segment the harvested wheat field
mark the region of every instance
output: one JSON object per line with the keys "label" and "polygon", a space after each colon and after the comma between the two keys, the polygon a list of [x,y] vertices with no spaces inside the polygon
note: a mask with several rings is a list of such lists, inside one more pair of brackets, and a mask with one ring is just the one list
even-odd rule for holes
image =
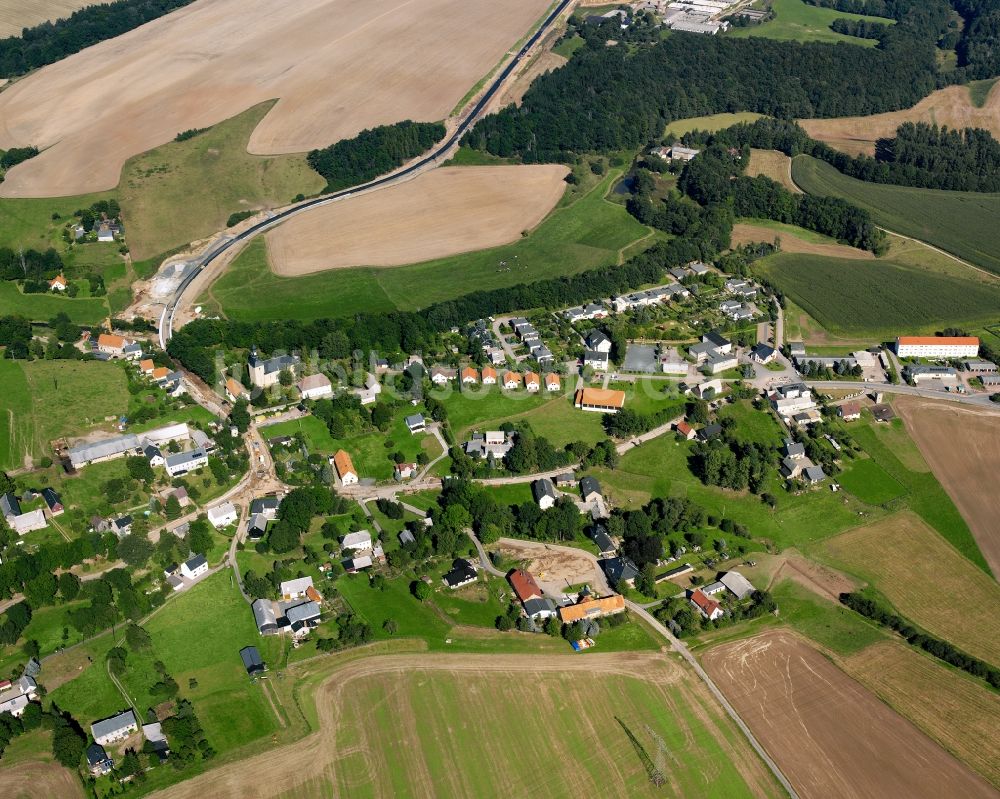
{"label": "harvested wheat field", "polygon": [[1000,584],[965,558],[920,518],[909,512],[902,512],[871,525],[842,534],[823,543],[819,550],[834,563],[866,579],[892,603],[898,612],[929,632],[951,642],[968,653],[994,664],[1000,663]]}
{"label": "harvested wheat field", "polygon": [[[363,658],[335,671],[317,691],[319,730],[299,742],[220,767],[154,796],[180,798],[295,796],[301,799],[335,796],[411,797],[625,797],[665,795],[649,782],[643,764],[616,718],[620,718],[650,755],[664,761],[669,795],[725,798],[781,796],[773,778],[693,674],[658,654],[597,654],[585,656],[425,655]],[[658,755],[661,740],[667,755]]]}
{"label": "harvested wheat field", "polygon": [[872,691],[996,786],[1000,788],[1000,727],[996,724],[1000,716],[1000,695],[978,680],[946,666],[899,641],[877,643],[858,653],[838,661],[845,671]]}
{"label": "harvested wheat field", "polygon": [[852,259],[873,259],[874,255],[870,252],[838,243],[834,240],[793,226],[776,223],[765,226],[751,223],[738,223],[733,226],[732,239],[733,246],[756,242],[774,243],[776,239],[780,239],[780,248],[782,253],[802,253]]}
{"label": "harvested wheat field", "polygon": [[893,136],[897,128],[904,122],[925,122],[953,128],[975,127],[987,129],[996,137],[1000,137],[1000,82],[990,92],[983,106],[977,108],[971,101],[968,86],[951,86],[934,92],[909,109],[870,116],[800,120],[799,124],[813,137],[851,155],[865,154],[874,156],[876,139]]}
{"label": "harvested wheat field", "polygon": [[281,276],[295,276],[333,269],[361,266],[388,267],[409,264],[506,244],[519,238],[523,232],[536,226],[557,203],[564,191],[566,168],[560,165],[445,167],[423,173],[415,179],[327,205],[295,217],[266,235],[272,269]]}
{"label": "harvested wheat field", "polygon": [[47,150],[8,172],[0,196],[33,197],[87,193],[116,186],[124,160],[171,140],[180,131],[211,126],[267,99],[279,100],[253,133],[248,151],[264,155],[300,152],[355,135],[364,128],[404,120],[431,121],[444,119],[472,85],[491,69],[544,11],[548,0],[497,3],[493,0],[303,0],[287,5],[258,0],[198,0],[191,5],[116,38],[100,43],[29,76],[0,93],[0,148],[32,144]]}
{"label": "harvested wheat field", "polygon": [[0,0],[0,37],[21,36],[23,28],[35,26],[46,21],[69,17],[74,11],[94,3],[94,0]]}
{"label": "harvested wheat field", "polygon": [[945,796],[996,797],[988,783],[836,667],[818,651],[790,633],[773,632],[713,648],[702,657],[705,667],[803,799],[849,799],[878,796],[938,799]]}
{"label": "harvested wheat field", "polygon": [[73,772],[54,762],[44,762],[30,761],[0,767],[0,795],[6,799],[36,799],[36,797],[58,797],[58,799],[74,799],[85,795],[80,781]]}
{"label": "harvested wheat field", "polygon": [[982,553],[995,576],[1000,576],[1000,516],[997,512],[996,482],[1000,467],[1000,415],[968,410],[949,403],[938,403],[914,397],[898,398],[895,405],[912,437],[937,478],[955,503],[971,530]]}
{"label": "harvested wheat field", "polygon": [[791,174],[791,158],[780,151],[772,150],[751,149],[750,160],[746,172],[747,176],[754,177],[763,175],[780,184],[793,193],[798,194],[802,193],[792,179]]}

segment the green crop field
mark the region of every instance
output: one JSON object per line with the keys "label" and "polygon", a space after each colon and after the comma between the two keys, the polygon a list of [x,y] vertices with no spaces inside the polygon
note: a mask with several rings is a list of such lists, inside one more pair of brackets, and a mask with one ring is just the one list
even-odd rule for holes
{"label": "green crop field", "polygon": [[[103,422],[105,417],[122,413],[129,407],[125,374],[118,365],[98,362],[50,361],[23,362],[0,360],[0,439],[0,468],[16,468],[22,466],[27,455],[36,461],[45,454],[51,455],[50,441],[63,436],[82,434]],[[65,397],[74,397],[73,402],[67,402]]]}
{"label": "green crop field", "polygon": [[754,122],[764,116],[753,112],[737,112],[735,113],[721,113],[703,116],[674,120],[665,127],[664,139],[676,138],[694,131],[716,132],[740,123]]}
{"label": "green crop field", "polygon": [[247,144],[253,131],[273,105],[273,101],[260,104],[185,141],[168,143],[132,158],[124,165],[119,186],[120,203],[128,221],[128,241],[134,257],[141,260],[158,255],[223,229],[229,216],[234,212],[287,205],[298,194],[312,195],[326,185],[322,177],[308,167],[304,154],[274,156],[256,156],[247,152]]}
{"label": "green crop field", "polygon": [[529,235],[509,245],[401,267],[340,269],[293,278],[279,277],[269,270],[265,243],[255,239],[208,290],[200,302],[234,319],[307,319],[344,316],[366,311],[415,310],[477,290],[489,290],[573,273],[619,261],[621,251],[644,237],[651,245],[655,240],[650,230],[636,221],[621,205],[603,199],[621,175],[621,169],[612,170],[588,192],[570,205],[558,207]]}
{"label": "green crop field", "polygon": [[996,222],[1000,217],[1000,194],[947,191],[868,183],[844,175],[828,164],[807,156],[798,156],[792,160],[792,176],[797,185],[809,194],[840,197],[868,210],[878,224],[893,231],[927,242],[987,270],[1000,274],[1000,234]]}
{"label": "green crop field", "polygon": [[832,9],[807,4],[801,0],[773,0],[772,7],[776,14],[775,20],[758,25],[731,28],[726,35],[745,38],[758,36],[781,40],[816,41],[835,43],[842,42],[863,46],[874,47],[878,41],[848,36],[834,32],[829,26],[836,19],[866,20],[888,25],[894,24],[894,20],[839,11]]}
{"label": "green crop field", "polygon": [[865,337],[878,340],[894,336],[902,329],[915,333],[931,333],[951,325],[977,326],[996,322],[1000,317],[1000,285],[980,281],[973,275],[967,278],[884,260],[857,260],[793,253],[780,253],[758,261],[757,268],[832,334],[843,337]]}

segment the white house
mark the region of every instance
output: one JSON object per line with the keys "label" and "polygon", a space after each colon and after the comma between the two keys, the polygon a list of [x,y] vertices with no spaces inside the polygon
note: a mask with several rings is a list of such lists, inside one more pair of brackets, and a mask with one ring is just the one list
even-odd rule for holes
{"label": "white house", "polygon": [[179,453],[167,456],[164,460],[164,466],[168,474],[172,477],[183,475],[208,465],[208,453],[202,448],[196,448],[191,451]]}
{"label": "white house", "polygon": [[138,731],[139,725],[133,710],[129,709],[112,717],[98,721],[91,725],[91,733],[96,743],[103,746],[125,739],[131,734]]}
{"label": "white house", "polygon": [[342,549],[356,551],[366,551],[372,549],[372,537],[369,531],[363,530],[350,533],[343,537],[341,543]]}
{"label": "white house", "polygon": [[583,364],[586,368],[588,366],[599,371],[607,371],[609,363],[609,353],[591,350],[584,351]]}
{"label": "white house", "polygon": [[940,336],[903,336],[896,339],[896,353],[900,357],[951,358],[977,357],[980,342],[978,337],[970,336],[956,336],[950,337]]}
{"label": "white house", "polygon": [[531,485],[534,498],[541,510],[546,510],[554,506],[557,496],[554,486],[551,480],[547,478],[544,478],[534,481]]}
{"label": "white house", "polygon": [[524,375],[525,387],[528,392],[537,392],[540,390],[541,382],[539,375],[533,372],[528,372]]}
{"label": "white house", "polygon": [[712,620],[716,620],[725,614],[720,605],[716,600],[712,599],[699,589],[695,589],[689,599],[691,605],[705,618]]}
{"label": "white house", "polygon": [[236,522],[238,517],[238,513],[232,502],[227,501],[217,506],[208,509],[207,514],[209,522],[217,529],[225,527]]}
{"label": "white house", "polygon": [[315,399],[332,396],[333,392],[330,380],[324,374],[315,374],[304,377],[298,384],[300,394],[302,399]]}
{"label": "white house", "polygon": [[279,383],[281,373],[286,370],[293,372],[299,367],[301,362],[298,356],[290,355],[281,355],[266,359],[260,358],[255,347],[253,347],[248,362],[248,366],[251,382],[255,386],[262,388],[267,388]]}
{"label": "white house", "polygon": [[283,600],[291,600],[306,596],[308,589],[313,588],[313,582],[312,577],[307,576],[281,582],[279,589],[280,594]]}
{"label": "white house", "polygon": [[359,478],[349,454],[343,450],[338,450],[333,457],[333,464],[339,478],[343,486],[355,484],[359,483]]}
{"label": "white house", "polygon": [[585,344],[589,350],[605,353],[609,353],[612,347],[612,343],[609,337],[600,330],[595,328],[589,332],[585,338]]}
{"label": "white house", "polygon": [[375,403],[379,394],[381,393],[382,387],[376,375],[367,373],[364,386],[353,390],[358,397],[362,405],[367,405]]}
{"label": "white house", "polygon": [[193,580],[206,573],[209,567],[206,557],[202,554],[197,554],[181,564],[180,569],[182,576],[190,580]]}
{"label": "white house", "polygon": [[21,514],[8,520],[10,525],[20,537],[32,531],[41,529],[47,526],[43,509],[37,509]]}

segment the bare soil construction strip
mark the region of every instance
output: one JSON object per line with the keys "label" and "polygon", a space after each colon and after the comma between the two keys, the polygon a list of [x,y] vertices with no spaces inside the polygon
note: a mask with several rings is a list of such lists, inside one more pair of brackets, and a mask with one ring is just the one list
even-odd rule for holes
{"label": "bare soil construction strip", "polygon": [[32,144],[47,150],[10,171],[0,189],[0,196],[31,197],[77,194],[115,187],[125,159],[170,140],[180,131],[211,126],[263,101],[278,98],[278,102],[254,132],[247,149],[258,154],[301,152],[353,136],[366,127],[409,119],[421,121],[441,120],[545,11],[549,0],[520,0],[513,4],[489,0],[298,0],[292,4],[250,0],[199,0],[192,5],[46,67],[11,86],[0,95],[0,149]]}
{"label": "bare soil construction strip", "polygon": [[356,266],[387,267],[414,263],[510,243],[540,222],[556,204],[565,190],[566,167],[558,165],[526,166],[445,167],[423,173],[413,180],[315,209],[309,213],[295,217],[268,233],[266,239],[273,271],[283,276],[297,276],[314,272]]}
{"label": "bare soil construction strip", "polygon": [[905,122],[925,122],[953,128],[976,127],[989,130],[995,137],[1000,137],[1000,82],[990,92],[982,108],[977,108],[970,100],[968,86],[952,86],[934,92],[909,109],[870,116],[800,120],[799,124],[813,137],[852,155],[863,154],[874,155],[877,138],[893,136],[898,126]]}
{"label": "bare soil construction strip", "polygon": [[785,632],[773,632],[714,648],[703,657],[705,667],[804,799],[857,799],[880,796],[937,799],[948,795],[995,799],[996,793],[987,782],[845,674],[807,643]]}
{"label": "bare soil construction strip", "polygon": [[995,576],[1000,576],[1000,515],[997,511],[997,476],[1000,472],[1000,415],[964,409],[951,403],[939,403],[915,397],[897,399],[896,406],[907,428],[933,472],[957,506],[970,528],[982,553]]}

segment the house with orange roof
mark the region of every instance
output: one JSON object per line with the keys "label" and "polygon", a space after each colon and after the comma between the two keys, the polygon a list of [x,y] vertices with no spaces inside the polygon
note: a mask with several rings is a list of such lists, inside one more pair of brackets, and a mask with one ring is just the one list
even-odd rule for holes
{"label": "house with orange roof", "polygon": [[530,371],[524,375],[525,386],[528,392],[536,392],[540,390],[541,380],[538,374]]}
{"label": "house with orange roof", "polygon": [[482,371],[482,381],[483,385],[492,385],[497,383],[497,371],[491,366],[485,366]]}
{"label": "house with orange roof", "polygon": [[547,391],[559,391],[561,387],[561,383],[559,375],[555,373],[549,373],[545,375],[545,382]]}
{"label": "house with orange roof", "polygon": [[560,607],[558,611],[560,619],[563,623],[571,624],[582,620],[617,614],[625,611],[625,598],[617,593],[609,597],[599,598],[588,595],[584,597],[576,604]]}
{"label": "house with orange roof", "polygon": [[461,370],[461,380],[462,384],[475,384],[479,382],[479,374],[478,370],[468,365]]}
{"label": "house with orange roof", "polygon": [[512,372],[509,371],[504,374],[502,385],[504,389],[514,389],[519,388],[522,384],[522,377],[520,373]]}
{"label": "house with orange roof", "polygon": [[900,358],[907,357],[946,358],[978,357],[980,341],[978,337],[970,336],[901,336],[896,339],[896,353]]}
{"label": "house with orange roof", "polygon": [[62,292],[68,288],[68,283],[65,277],[61,274],[48,282],[50,290]]}
{"label": "house with orange roof", "polygon": [[126,346],[130,343],[120,335],[102,333],[98,336],[97,345],[98,351],[106,354],[113,358],[122,357]]}
{"label": "house with orange roof", "polygon": [[317,590],[314,586],[310,585],[306,588],[305,594],[307,598],[313,601],[318,602],[322,602],[323,598],[321,594]]}
{"label": "house with orange roof", "polygon": [[523,569],[517,569],[508,574],[508,580],[519,600],[524,603],[532,599],[542,598],[543,593],[534,576],[529,572]]}
{"label": "house with orange roof", "polygon": [[336,452],[332,459],[334,467],[341,482],[345,486],[359,483],[359,478],[349,454],[345,451],[341,449]]}
{"label": "house with orange roof", "polygon": [[161,382],[167,379],[171,371],[166,367],[156,367],[150,374],[151,378],[156,382]]}
{"label": "house with orange roof", "polygon": [[595,388],[583,388],[576,391],[574,403],[576,408],[588,411],[607,413],[616,413],[624,407],[625,399],[625,391]]}
{"label": "house with orange roof", "polygon": [[706,595],[702,590],[696,589],[691,594],[689,598],[690,604],[705,618],[711,620],[715,620],[724,615],[720,603]]}
{"label": "house with orange roof", "polygon": [[228,377],[225,383],[225,392],[227,397],[231,402],[235,402],[241,399],[248,399],[250,395],[248,390],[238,381],[231,377]]}
{"label": "house with orange roof", "polygon": [[675,426],[675,431],[684,439],[689,441],[696,437],[696,432],[692,426],[684,420],[680,420]]}
{"label": "house with orange roof", "polygon": [[139,368],[141,373],[145,375],[151,374],[155,367],[155,365],[152,359],[142,359],[139,363]]}

